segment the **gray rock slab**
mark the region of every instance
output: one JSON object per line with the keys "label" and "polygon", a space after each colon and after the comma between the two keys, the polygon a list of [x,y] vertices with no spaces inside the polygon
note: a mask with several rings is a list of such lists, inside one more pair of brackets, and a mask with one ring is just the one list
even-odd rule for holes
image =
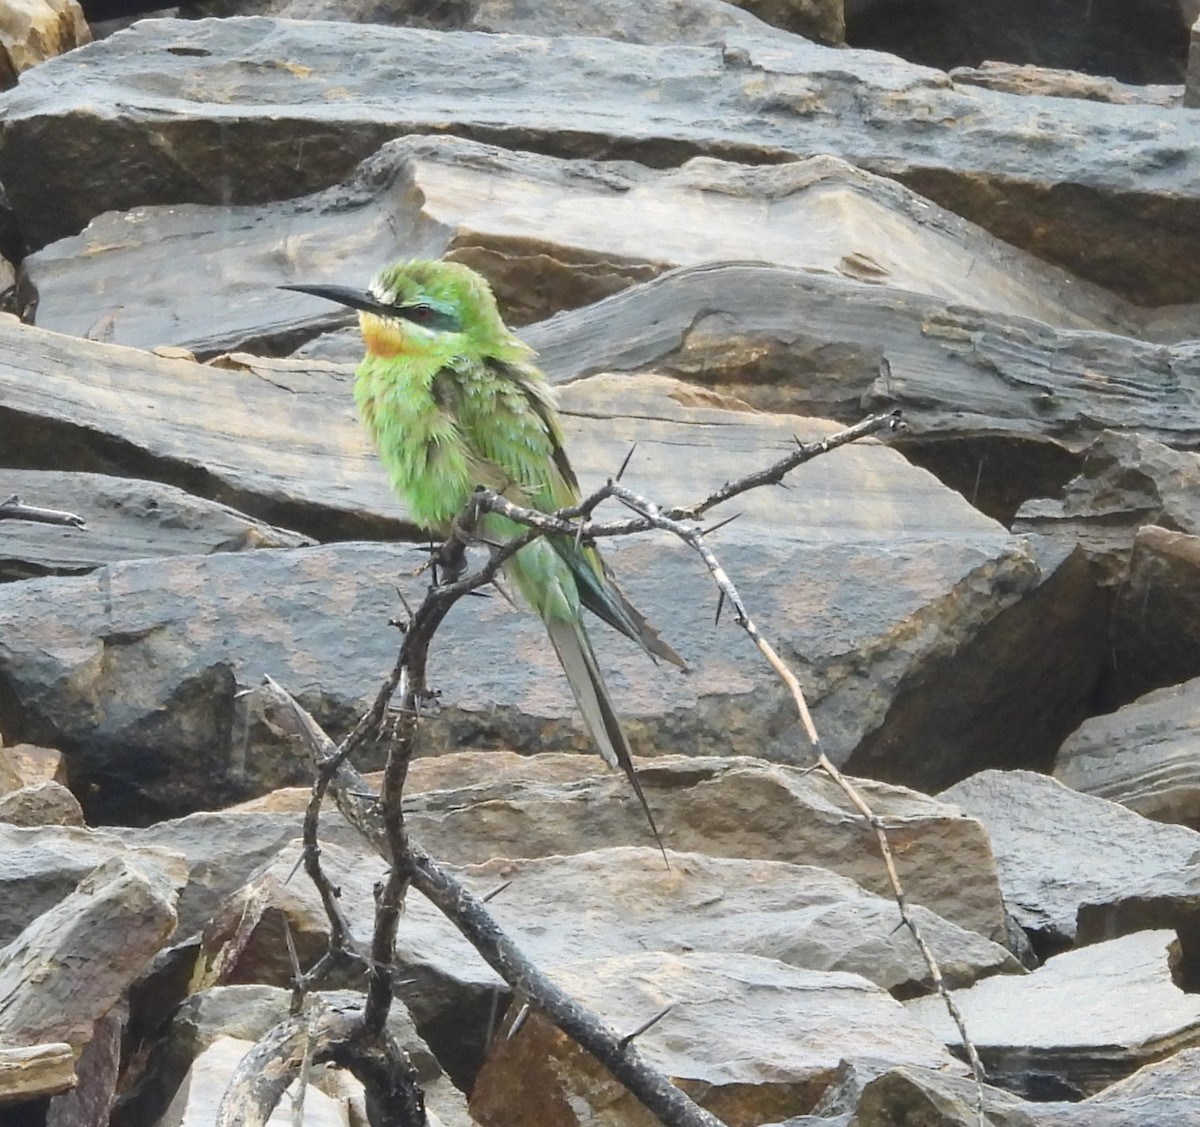
{"label": "gray rock slab", "polygon": [[[701,952],[678,954],[648,952],[557,966],[551,973],[558,984],[597,1012],[614,1029],[633,1029],[670,1003],[670,1012],[639,1036],[639,1048],[649,1061],[728,1123],[735,1109],[745,1112],[744,1122],[764,1121],[766,1112],[804,1113],[811,1109],[843,1060],[917,1064],[954,1069],[956,1065],[920,1024],[899,1011],[893,999],[858,975],[803,970],[761,957]],[[562,1122],[637,1122],[634,1099],[625,1091],[600,1084],[601,1066],[573,1045],[563,1045],[561,1035],[548,1021],[533,1013],[518,1037],[503,1036],[519,1007],[513,1006],[472,1091],[471,1113],[487,1122],[509,1127],[525,1122],[512,1098],[519,1089],[531,1098],[567,1102],[579,1116]]]}
{"label": "gray rock slab", "polygon": [[[1175,1051],[1200,1045],[1200,997],[1183,992],[1172,980],[1169,949],[1176,939],[1173,931],[1142,931],[1056,956],[1024,978],[1001,976],[985,980],[955,996],[970,1034],[993,1081],[1009,1088],[1037,1077],[1044,1093],[1055,1080],[1061,1085],[1059,1099],[1092,1095],[1147,1063]],[[961,1043],[940,999],[929,997],[907,1002],[909,1013],[930,1025],[949,1046]]]}
{"label": "gray rock slab", "polygon": [[[36,69],[3,99],[0,172],[27,235],[36,247],[79,230],[98,213],[150,203],[257,202],[330,186],[387,139],[405,132],[447,132],[562,156],[622,157],[662,166],[696,154],[766,162],[823,150],[891,176],[1007,240],[1150,306],[1200,297],[1196,173],[1200,124],[1187,115],[1164,116],[1156,107],[1042,99],[953,86],[945,74],[879,54],[728,32],[723,48],[642,46],[592,38],[543,39],[344,25],[333,38],[322,23],[252,18],[187,22],[151,20]],[[110,154],[119,146],[124,157],[115,175]]]}
{"label": "gray rock slab", "polygon": [[[521,330],[553,382],[565,383],[596,372],[635,372],[650,368],[742,399],[761,410],[817,414],[853,422],[867,409],[902,407],[914,433],[898,443],[912,459],[932,470],[986,512],[1007,523],[1025,500],[1052,497],[1081,470],[1082,452],[1108,430],[1142,435],[1175,448],[1200,448],[1199,347],[1194,340],[1160,345],[1113,334],[1054,330],[1042,323],[973,311],[932,298],[762,263],[711,263],[680,269]],[[357,364],[363,348],[356,330],[315,341],[297,354],[317,360]]]}
{"label": "gray rock slab", "polygon": [[[654,848],[628,847],[523,861],[497,860],[464,871],[475,887],[512,881],[491,903],[494,914],[540,965],[640,950],[744,952],[815,970],[837,970],[859,974],[901,997],[928,989],[928,971],[909,933],[896,931],[898,912],[895,902],[866,892],[854,882],[823,869],[775,862],[672,853],[669,872]],[[1020,973],[1019,963],[1006,950],[919,907],[916,918],[949,984],[963,984],[990,973]]]}
{"label": "gray rock slab", "polygon": [[1089,718],[1065,741],[1056,758],[1054,776],[1074,790],[1122,804],[1148,818],[1200,828],[1200,677],[1182,684],[1154,691],[1113,713]]}
{"label": "gray rock slab", "polygon": [[[498,859],[464,869],[461,876],[479,895],[507,884],[489,906],[494,916],[539,966],[646,950],[741,952],[815,970],[837,970],[859,974],[902,997],[929,990],[928,969],[908,932],[900,930],[897,905],[828,870],[783,862],[670,852],[671,870],[653,847],[617,847],[565,856],[523,860]],[[452,925],[422,900],[414,899],[406,913],[398,956],[407,970],[459,979],[463,985],[488,986],[498,980],[462,942]],[[916,918],[950,985],[965,985],[988,973],[1020,973],[1019,963],[1001,947],[922,908],[916,908]],[[382,872],[380,859],[333,848],[325,860],[358,937],[369,941],[374,913],[373,885]],[[282,882],[298,860],[297,844],[279,853],[268,870]],[[314,889],[293,884],[293,894],[307,897],[314,917],[323,916]]]}
{"label": "gray rock slab", "polygon": [[[710,45],[719,41],[722,34],[732,29],[769,36],[780,33],[741,7],[716,0],[607,0],[586,5],[562,5],[550,0],[475,0],[472,4],[432,6],[393,0],[190,0],[179,9],[185,18],[267,15],[291,19],[321,20],[547,37],[574,36],[599,36],[632,43]],[[797,18],[791,30],[825,41],[841,42],[844,25],[840,4],[820,0],[792,6]],[[753,9],[756,5],[749,1],[743,7]]]}
{"label": "gray rock slab", "polygon": [[1021,925],[1053,942],[1087,942],[1143,929],[1185,923],[1200,903],[1200,835],[1191,829],[1154,822],[1108,800],[1076,793],[1052,778],[1024,771],[985,771],[943,791],[938,797],[982,821],[991,837],[1006,901]]}
{"label": "gray rock slab", "polygon": [[592,302],[672,267],[721,260],[752,259],[855,278],[870,284],[930,294],[953,303],[1041,320],[1060,327],[1102,329],[1136,335],[1142,314],[1119,298],[1011,247],[899,185],[826,155],[760,168],[696,157],[678,169],[654,170],[628,162],[574,161],[511,151],[455,137],[408,137],[389,142],[340,185],[301,199],[256,206],[184,205],[149,207],[98,216],[78,235],[57,241],[24,260],[21,281],[42,328],[140,348],[180,345],[203,357],[234,349],[279,353],[295,347],[299,335],[331,320],[330,303],[277,288],[290,282],[363,282],[380,266],[398,258],[447,255],[486,274],[510,323],[522,324]]}
{"label": "gray rock slab", "polygon": [[153,481],[89,473],[0,469],[0,496],[18,495],[27,504],[70,512],[85,519],[86,528],[17,521],[4,521],[0,550],[0,582],[45,575],[78,574],[118,560],[253,549],[261,547],[299,547],[313,542],[310,538],[257,521],[228,506],[201,499],[180,488]]}
{"label": "gray rock slab", "polygon": [[[563,856],[618,846],[649,846],[644,816],[623,777],[606,770],[595,756],[547,752],[532,756],[473,750],[414,760],[406,791],[410,829],[434,855],[448,863],[466,867],[493,859]],[[892,894],[872,836],[848,810],[845,798],[824,775],[744,758],[671,756],[639,761],[641,781],[669,846],[680,852],[826,868],[886,899]],[[860,779],[857,784],[903,848],[897,863],[911,902],[925,906],[961,927],[1003,944],[1006,934],[1004,911],[990,846],[979,822],[917,792]],[[121,827],[112,830],[131,847],[153,846],[185,854],[190,869],[179,905],[181,937],[197,932],[256,870],[267,865],[300,831],[307,795],[299,789],[275,793],[226,811],[196,814],[141,829]],[[364,843],[333,809],[324,812],[321,838],[358,856]],[[729,810],[755,809],[756,818],[730,819]],[[950,854],[957,860],[951,871],[943,861]]]}

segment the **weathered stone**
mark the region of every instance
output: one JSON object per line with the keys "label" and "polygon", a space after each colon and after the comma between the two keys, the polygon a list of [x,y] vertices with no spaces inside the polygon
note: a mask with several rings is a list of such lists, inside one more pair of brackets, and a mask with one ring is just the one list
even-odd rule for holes
{"label": "weathered stone", "polygon": [[[1083,451],[1108,429],[1144,435],[1175,447],[1200,448],[1199,386],[1200,344],[1156,345],[1113,334],[1060,332],[1040,323],[970,311],[916,295],[763,265],[720,263],[684,268],[521,331],[554,382],[568,382],[595,372],[630,371],[650,367],[740,398],[763,410],[790,410],[854,422],[869,408],[903,407],[914,433],[896,445],[991,515],[1007,523],[1022,501],[1052,496],[1081,468]],[[350,363],[362,355],[357,331],[305,353]],[[1200,337],[1195,325],[1183,336]]]}
{"label": "weathered stone", "polygon": [[1200,536],[1149,525],[1140,528],[1135,537],[1127,582],[1121,587],[1115,605],[1112,627],[1112,658],[1104,686],[1104,701],[1112,708],[1131,701],[1154,689],[1184,682],[1200,674],[1200,590],[1197,586],[1197,568],[1200,563]]}
{"label": "weathered stone", "polygon": [[[993,1082],[1039,1098],[1073,1099],[1093,1094],[1141,1066],[1177,1050],[1200,1046],[1200,997],[1183,992],[1172,980],[1169,949],[1176,939],[1172,931],[1142,931],[1055,956],[1028,977],[995,976],[955,994],[969,1033]],[[906,1003],[910,1013],[936,1030],[948,1045],[960,1045],[958,1034],[940,999],[929,996]]]}
{"label": "weathered stone", "polygon": [[[551,974],[559,985],[597,1011],[611,1028],[634,1030],[669,1003],[672,1009],[638,1038],[638,1048],[645,1057],[730,1127],[743,1127],[810,1110],[842,1060],[917,1064],[935,1068],[952,1066],[949,1057],[879,989],[854,974],[800,970],[769,959],[698,952],[681,956],[652,952],[558,966]],[[527,1125],[529,1107],[536,1107],[539,1127],[650,1127],[658,1121],[593,1059],[534,1011],[515,1036],[505,1036],[520,1007],[515,1003],[491,1049],[471,1095],[472,1114],[495,1127]]]}
{"label": "weathered stone", "polygon": [[1200,872],[1194,862],[1200,851],[1200,835],[1190,829],[1153,822],[1117,804],[1070,790],[1054,779],[1024,771],[1009,772],[985,771],[942,792],[938,797],[982,821],[992,841],[1006,903],[1023,927],[1038,935],[1051,951],[1073,941],[1084,943],[1147,928],[1186,923],[1200,906]]}
{"label": "weathered stone", "polygon": [[77,1051],[92,1037],[94,1023],[112,1008],[131,982],[140,975],[175,927],[174,890],[165,875],[150,866],[139,866],[127,857],[118,857],[99,867],[71,894],[43,914],[0,951],[0,1035],[7,1044],[33,1045],[50,1041],[66,1041]]}
{"label": "weathered stone", "polygon": [[[642,46],[595,38],[541,39],[342,25],[333,41],[322,23],[253,18],[244,20],[148,21],[72,55],[70,64],[46,63],[4,97],[0,173],[30,240],[37,246],[80,229],[98,213],[150,203],[255,202],[330,186],[388,138],[407,132],[448,132],[563,156],[631,157],[659,166],[696,154],[766,162],[802,152],[825,151],[891,176],[1017,245],[1149,306],[1200,298],[1199,195],[1195,173],[1200,125],[1186,115],[1165,116],[1156,107],[1103,105],[1067,98],[1032,116],[1028,99],[978,88],[953,87],[944,74],[874,54],[729,32],[722,48]],[[124,157],[115,176],[111,154],[119,145]]]}
{"label": "weathered stone", "polygon": [[0,822],[18,826],[62,825],[67,826],[84,826],[84,819],[79,802],[67,788],[52,780],[23,787],[0,797]]}
{"label": "weathered stone", "polygon": [[[844,795],[825,775],[749,759],[709,760],[682,757],[642,763],[639,775],[667,846],[680,851],[819,866],[846,876],[878,895],[891,896],[872,832],[851,812]],[[461,865],[491,857],[547,856],[611,846],[648,844],[644,821],[625,781],[612,774],[571,783],[538,780],[540,755],[528,767],[527,782],[488,783],[482,756],[480,782],[459,791],[430,791],[412,798],[411,829],[436,855]],[[1004,943],[1005,922],[988,843],[978,824],[915,792],[865,780],[855,780],[865,798],[887,825],[910,900],[997,942]],[[956,872],[946,870],[944,857],[956,856]]]}
{"label": "weathered stone", "polygon": [[1179,85],[1134,85],[1101,75],[1034,65],[1005,62],[985,61],[979,67],[965,66],[954,67],[948,74],[954,83],[978,86],[1013,94],[1087,99],[1112,104],[1139,104],[1175,108],[1182,104],[1185,89]]}
{"label": "weathered stone", "polygon": [[1101,567],[1108,583],[1125,582],[1136,530],[1147,523],[1191,534],[1200,533],[1200,453],[1176,450],[1138,433],[1104,432],[1085,452],[1080,474],[1066,485],[1060,498],[1028,501],[1019,508],[1013,522],[1013,531],[1046,535],[1060,542],[1080,545]]}
{"label": "weathered stone", "polygon": [[28,469],[79,470],[161,480],[201,497],[226,503],[272,523],[316,533],[319,538],[395,535],[402,529],[399,511],[364,433],[354,420],[350,372],[319,364],[285,370],[266,362],[253,372],[212,367],[84,341],[9,322],[0,322],[0,436],[8,463]]}
{"label": "weathered stone", "polygon": [[259,522],[229,507],[204,500],[181,489],[151,481],[88,473],[6,470],[0,476],[0,491],[17,493],[30,504],[71,512],[85,519],[87,529],[22,521],[6,521],[0,549],[0,582],[43,575],[81,573],[116,560],[239,550],[262,547],[296,547],[312,543],[310,538]]}
{"label": "weathered stone", "polygon": [[19,75],[40,62],[92,41],[92,37],[78,0],[3,0],[0,4],[0,88],[7,88],[16,84]]}
{"label": "weathered stone", "polygon": [[109,860],[127,857],[135,864],[163,872],[179,887],[186,881],[186,870],[178,853],[157,846],[136,844],[129,846],[112,833],[64,826],[19,827],[0,823],[0,851],[5,859],[0,871],[0,943],[8,943],[40,916],[62,901],[90,873]]}
{"label": "weathered stone", "polygon": [[[669,872],[655,849],[628,847],[526,861],[495,860],[465,870],[473,884],[512,882],[490,903],[495,916],[541,966],[564,958],[585,959],[649,949],[683,954],[691,950],[743,952],[810,969],[854,972],[902,997],[929,989],[927,968],[908,932],[899,930],[896,902],[864,892],[855,882],[824,869],[775,862],[672,853]],[[998,971],[1019,972],[1019,963],[1001,947],[918,906],[915,917],[949,985],[957,986]]]}
{"label": "weathered stone", "polygon": [[[508,883],[491,907],[497,919],[539,965],[650,949],[681,953],[693,950],[743,952],[813,969],[856,972],[903,997],[928,989],[928,969],[907,931],[897,931],[898,912],[894,902],[865,892],[853,881],[815,867],[672,852],[669,871],[656,849],[627,847],[525,861],[497,860],[464,869],[464,877],[481,892]],[[287,982],[291,970],[283,937],[284,915],[303,966],[309,964],[327,949],[328,924],[313,886],[306,880],[285,881],[299,856],[293,845],[227,902],[205,936],[202,960],[226,981]],[[919,907],[915,916],[949,984],[955,987],[996,971],[1019,971],[1019,964],[1002,948]],[[402,962],[439,968],[465,982],[486,985],[496,981],[476,957],[466,956],[449,923],[423,909],[409,913],[402,940]],[[364,942],[370,936],[374,915],[373,883],[380,877],[382,863],[368,854],[358,861],[333,845],[325,859],[352,927]],[[453,952],[450,961],[424,952]]]}
{"label": "weathered stone", "polygon": [[16,1047],[0,1046],[0,1105],[33,1101],[67,1089],[76,1083],[75,1070],[75,1054],[70,1045],[62,1041],[43,1044]]}
{"label": "weathered stone", "polygon": [[[167,1110],[156,1123],[154,1127],[210,1127],[216,1121],[219,1104],[238,1064],[253,1046],[253,1042],[224,1036],[218,1038],[196,1058]],[[304,1124],[308,1127],[351,1127],[346,1109],[319,1089],[315,1084],[309,1083],[304,1094]],[[272,1127],[288,1127],[294,1122],[291,1105],[297,1090],[292,1086],[265,1123]]]}
{"label": "weathered stone", "polygon": [[628,162],[569,161],[446,137],[408,137],[389,142],[341,185],[295,201],[240,207],[193,205],[144,208],[99,216],[80,234],[51,244],[22,263],[23,289],[41,327],[82,337],[146,348],[171,342],[204,357],[232,349],[281,352],[295,347],[299,335],[331,320],[330,303],[278,289],[289,282],[364,281],[378,266],[401,257],[446,255],[480,269],[488,278],[510,323],[522,324],[582,306],[678,265],[749,259],[846,276],[875,286],[919,292],[998,313],[1032,317],[1056,326],[1137,333],[1145,314],[1110,294],[1015,249],[895,183],[825,155],[756,168],[698,157],[678,169],[656,171]]}
{"label": "weathered stone", "polygon": [[1056,758],[1054,776],[1072,789],[1120,803],[1146,817],[1161,821],[1180,823],[1200,831],[1200,757],[1196,734],[1200,725],[1200,678],[1152,692],[1114,713],[1091,717],[1065,741]]}

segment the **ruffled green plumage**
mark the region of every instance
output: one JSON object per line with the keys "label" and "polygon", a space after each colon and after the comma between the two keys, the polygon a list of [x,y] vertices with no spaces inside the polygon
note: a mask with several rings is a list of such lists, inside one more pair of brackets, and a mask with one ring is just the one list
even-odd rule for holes
{"label": "ruffled green plumage", "polygon": [[[355,394],[360,413],[376,442],[391,483],[417,521],[444,536],[478,484],[493,488],[518,504],[549,512],[577,502],[580,489],[567,459],[551,390],[533,362],[534,353],[505,328],[488,284],[476,273],[456,263],[419,261],[389,266],[370,285],[378,310],[360,314],[367,353],[357,371]],[[653,822],[581,617],[584,606],[641,644],[649,654],[686,666],[617,588],[597,551],[565,537],[548,537],[528,545],[505,565],[506,575],[543,620],[591,734],[605,760],[626,772],[653,827]],[[482,530],[487,539],[504,541],[524,530],[498,514],[486,514]]]}

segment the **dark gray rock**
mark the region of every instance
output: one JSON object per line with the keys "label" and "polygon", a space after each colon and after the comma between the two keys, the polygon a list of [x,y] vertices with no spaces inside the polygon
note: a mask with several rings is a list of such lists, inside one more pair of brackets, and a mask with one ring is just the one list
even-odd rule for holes
{"label": "dark gray rock", "polygon": [[98,474],[0,469],[0,495],[18,494],[27,504],[70,512],[83,518],[87,528],[6,520],[0,540],[0,582],[46,575],[78,574],[117,560],[263,548],[296,547],[313,543],[310,538],[265,524],[224,505],[206,501],[176,487],[151,481]]}
{"label": "dark gray rock", "polygon": [[1200,537],[1147,524],[1136,533],[1127,579],[1116,600],[1112,626],[1112,660],[1105,679],[1102,700],[1110,709],[1125,704],[1152,690],[1185,681],[1200,675],[1200,594],[1196,585],[1197,570],[1200,565]]}
{"label": "dark gray rock", "polygon": [[[35,246],[78,231],[96,214],[151,203],[251,203],[316,190],[337,182],[385,140],[404,132],[443,131],[562,156],[627,157],[660,167],[697,154],[766,162],[817,149],[902,179],[907,185],[1004,239],[1149,306],[1200,298],[1198,138],[1200,125],[1187,115],[1164,116],[1156,107],[1103,105],[1070,99],[1047,101],[951,85],[946,75],[875,54],[729,32],[723,48],[639,46],[592,38],[539,39],[343,25],[332,41],[324,24],[252,18],[192,22],[150,21],[36,69],[1,102],[0,173],[27,235]],[[115,176],[111,153],[119,148],[123,157]]]}

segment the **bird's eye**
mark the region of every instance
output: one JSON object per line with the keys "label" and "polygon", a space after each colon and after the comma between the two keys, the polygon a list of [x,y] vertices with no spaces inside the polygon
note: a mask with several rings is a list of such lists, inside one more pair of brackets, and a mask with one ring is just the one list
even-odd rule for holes
{"label": "bird's eye", "polygon": [[408,315],[411,319],[420,323],[427,323],[435,316],[435,311],[431,306],[421,304],[410,306],[407,311]]}

